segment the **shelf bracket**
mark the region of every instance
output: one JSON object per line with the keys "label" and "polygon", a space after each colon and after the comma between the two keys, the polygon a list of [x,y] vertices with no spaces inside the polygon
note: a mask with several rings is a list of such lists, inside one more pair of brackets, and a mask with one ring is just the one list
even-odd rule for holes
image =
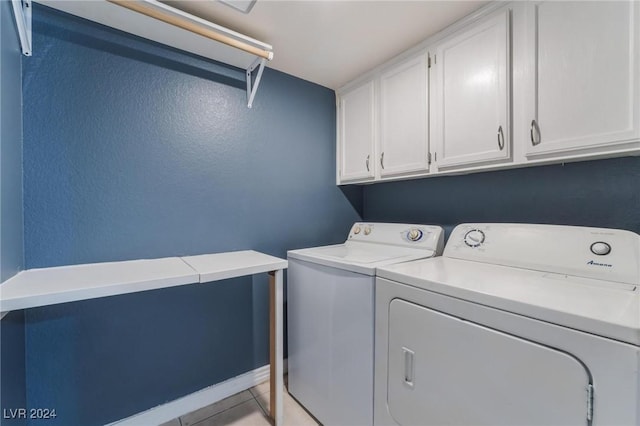
{"label": "shelf bracket", "polygon": [[10,313],[10,311],[6,311],[8,312],[0,312],[0,320],[3,319],[6,315]]}
{"label": "shelf bracket", "polygon": [[[247,104],[248,108],[252,108],[252,104],[258,87],[260,82],[266,61],[265,58],[258,57],[253,63],[246,71],[247,95]],[[257,72],[254,80],[253,75],[257,67]]]}
{"label": "shelf bracket", "polygon": [[32,7],[31,0],[11,0],[19,36],[22,52],[26,56],[32,56]]}

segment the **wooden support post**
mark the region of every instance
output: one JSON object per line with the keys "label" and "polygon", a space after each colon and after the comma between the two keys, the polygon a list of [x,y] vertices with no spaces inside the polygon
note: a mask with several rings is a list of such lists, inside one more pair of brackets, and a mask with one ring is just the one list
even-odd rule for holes
{"label": "wooden support post", "polygon": [[270,414],[275,421],[276,405],[276,336],[276,291],[275,272],[271,271],[269,274],[269,313],[270,335]]}
{"label": "wooden support post", "polygon": [[275,426],[283,426],[283,351],[283,305],[284,270],[280,269],[270,273],[270,381],[270,413]]}
{"label": "wooden support post", "polygon": [[270,415],[273,420],[275,426],[283,426],[283,390],[284,386],[283,381],[283,269],[269,272],[270,330]]}

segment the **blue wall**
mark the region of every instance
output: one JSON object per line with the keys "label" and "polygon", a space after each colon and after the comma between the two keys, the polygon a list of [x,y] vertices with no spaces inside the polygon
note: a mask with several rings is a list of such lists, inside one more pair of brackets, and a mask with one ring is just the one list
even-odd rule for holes
{"label": "blue wall", "polygon": [[0,396],[0,424],[6,426],[17,426],[26,424],[26,420],[12,414],[15,410],[27,407],[26,394],[25,353],[25,323],[23,310],[10,313],[1,320],[0,325]]}
{"label": "blue wall", "polygon": [[640,233],[640,158],[628,157],[615,159],[584,162],[454,176],[423,179],[372,185],[364,188],[364,218],[369,221],[399,221],[453,225],[466,222],[503,222],[561,224],[616,228],[625,229]]}
{"label": "blue wall", "polygon": [[[247,109],[243,70],[231,69],[35,5],[34,12],[34,57],[24,60],[24,115],[31,118],[24,125],[25,258],[27,268],[82,263],[217,252],[252,248],[284,258],[288,249],[339,242],[359,216],[361,190],[347,196],[335,184],[335,100],[333,91],[272,70],[266,70],[252,110]],[[33,407],[56,407],[59,418],[47,424],[99,424],[117,420],[268,363],[268,322],[266,278],[229,280],[211,285],[176,288],[28,310],[26,328],[28,404]]]}
{"label": "blue wall", "polygon": [[[9,278],[23,268],[22,162],[22,128],[21,53],[10,2],[0,0],[0,232],[0,282]],[[11,313],[0,321],[0,409],[13,409],[26,407],[25,372],[24,317],[21,311]],[[6,420],[0,419],[0,423],[10,425],[25,424],[22,420]]]}

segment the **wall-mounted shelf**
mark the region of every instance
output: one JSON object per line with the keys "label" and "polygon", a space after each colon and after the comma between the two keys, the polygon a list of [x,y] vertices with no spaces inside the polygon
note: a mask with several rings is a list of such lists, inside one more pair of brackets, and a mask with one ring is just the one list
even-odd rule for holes
{"label": "wall-mounted shelf", "polygon": [[269,272],[270,324],[270,366],[271,394],[276,396],[271,400],[271,415],[276,426],[282,425],[283,351],[283,271],[288,265],[286,260],[251,250],[191,256],[76,265],[26,270],[0,284],[0,318],[4,317],[9,311],[98,298],[190,284],[197,284]]}
{"label": "wall-mounted shelf", "polygon": [[273,46],[226,28],[155,0],[110,0],[76,1],[39,0],[37,2],[52,8],[141,37],[245,70],[247,85],[247,106],[251,108],[266,62],[273,58]]}
{"label": "wall-mounted shelf", "polygon": [[0,285],[0,313],[16,310],[136,292],[195,283],[199,277],[196,272],[178,257],[147,260],[138,260],[66,266],[27,270],[19,273]]}
{"label": "wall-mounted shelf", "polygon": [[202,283],[265,272],[286,269],[288,261],[254,251],[242,251],[183,257],[175,257],[77,265],[25,270],[12,277],[0,285],[0,312],[6,313],[10,311],[130,293],[197,283]]}
{"label": "wall-mounted shelf", "polygon": [[268,272],[287,268],[287,261],[282,259],[254,251],[250,250],[246,251],[232,252],[191,256],[180,258],[199,274],[199,282],[203,283],[242,276]]}

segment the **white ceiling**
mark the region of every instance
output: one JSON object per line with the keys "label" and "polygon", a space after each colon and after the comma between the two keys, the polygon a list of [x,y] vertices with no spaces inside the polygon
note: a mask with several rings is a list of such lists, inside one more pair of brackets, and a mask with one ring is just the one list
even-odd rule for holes
{"label": "white ceiling", "polygon": [[[270,67],[332,89],[338,89],[346,83],[415,45],[449,25],[485,5],[488,1],[437,1],[415,0],[378,1],[366,0],[349,1],[329,0],[259,0],[248,15],[214,0],[166,0],[164,2],[214,23],[272,45],[275,58],[267,64]],[[247,68],[254,57],[236,49],[227,47],[184,30],[171,26],[103,0],[35,0],[48,6],[125,31],[236,66]]]}
{"label": "white ceiling", "polygon": [[274,59],[268,63],[269,67],[330,88],[336,89],[358,76],[413,46],[459,19],[485,5],[488,1],[351,1],[305,0],[289,1],[259,0],[248,15],[216,1],[190,0],[181,0],[168,3],[185,11],[272,45],[274,50]]}

